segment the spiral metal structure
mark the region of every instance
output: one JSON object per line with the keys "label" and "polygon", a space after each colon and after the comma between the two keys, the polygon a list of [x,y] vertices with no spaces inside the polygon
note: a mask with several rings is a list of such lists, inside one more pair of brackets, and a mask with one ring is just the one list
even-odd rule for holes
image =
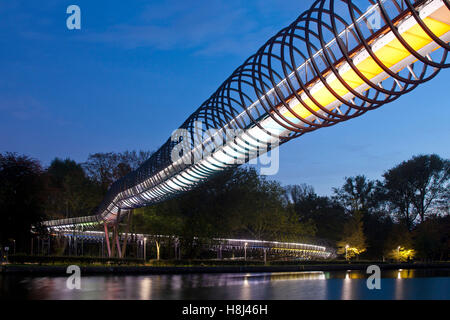
{"label": "spiral metal structure", "polygon": [[441,69],[450,67],[448,60],[450,33],[450,5],[448,0],[360,0],[316,0],[310,9],[299,16],[295,21],[271,38],[228,77],[211,97],[205,101],[157,151],[136,170],[113,183],[95,215],[85,217],[48,221],[44,223],[52,229],[118,221],[128,210],[156,203],[190,190],[206,179],[228,167],[242,164],[267,152],[281,144],[309,132],[354,118],[395,100],[436,76]]}

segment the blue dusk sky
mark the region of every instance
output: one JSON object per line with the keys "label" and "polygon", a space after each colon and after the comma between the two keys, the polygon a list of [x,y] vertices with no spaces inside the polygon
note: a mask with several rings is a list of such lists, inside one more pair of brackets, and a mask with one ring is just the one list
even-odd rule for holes
{"label": "blue dusk sky", "polygon": [[[0,152],[11,151],[37,158],[46,166],[56,157],[70,158],[83,163],[90,153],[139,149],[156,150],[185,119],[191,113],[216,90],[228,75],[277,31],[291,22],[312,4],[313,0],[264,0],[118,1],[82,0],[60,1],[0,0]],[[450,70],[443,70],[438,77],[395,102],[357,118],[332,127],[315,131],[280,147],[280,173],[271,177],[284,184],[307,183],[313,185],[319,194],[331,194],[331,188],[342,185],[346,176],[364,174],[373,179],[379,179],[385,170],[417,154],[436,153],[445,158],[450,158],[450,109],[448,97]],[[81,30],[68,30],[66,26],[66,7],[76,3],[81,9]]]}

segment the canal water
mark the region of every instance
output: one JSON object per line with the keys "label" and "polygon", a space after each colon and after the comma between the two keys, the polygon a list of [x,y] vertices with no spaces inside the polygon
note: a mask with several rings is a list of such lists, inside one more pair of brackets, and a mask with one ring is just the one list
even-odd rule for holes
{"label": "canal water", "polygon": [[368,275],[364,271],[302,272],[254,273],[240,273],[171,275],[81,276],[81,289],[67,289],[67,277],[33,277],[14,275],[0,275],[0,299],[85,299],[89,300],[104,299],[209,299],[217,300],[240,299],[297,299],[420,299],[450,299],[450,269],[428,270],[399,270],[382,271],[381,290],[368,290],[366,283]]}

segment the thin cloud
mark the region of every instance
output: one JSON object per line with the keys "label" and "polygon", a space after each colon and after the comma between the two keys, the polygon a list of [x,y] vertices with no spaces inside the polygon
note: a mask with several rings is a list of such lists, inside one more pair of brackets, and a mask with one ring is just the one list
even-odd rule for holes
{"label": "thin cloud", "polygon": [[255,50],[262,44],[263,40],[274,33],[277,29],[267,26],[267,19],[258,19],[258,15],[235,2],[217,1],[198,1],[193,5],[189,5],[184,2],[177,2],[170,6],[165,3],[147,5],[138,16],[135,24],[125,23],[114,25],[101,32],[87,32],[79,36],[80,40],[117,46],[127,49],[132,49],[140,47],[148,47],[160,50],[192,50],[194,55],[217,55],[228,54],[239,55],[246,54],[251,50]]}
{"label": "thin cloud", "polygon": [[44,123],[49,121],[60,126],[65,126],[71,124],[71,122],[51,112],[49,108],[43,103],[34,97],[28,95],[18,96],[0,96],[0,112],[4,117],[8,116],[21,121],[43,121]]}
{"label": "thin cloud", "polygon": [[11,116],[20,120],[28,120],[39,117],[47,112],[41,103],[36,99],[32,97],[25,96],[21,97],[13,97],[5,98],[4,96],[0,102],[0,111],[5,114],[9,114]]}

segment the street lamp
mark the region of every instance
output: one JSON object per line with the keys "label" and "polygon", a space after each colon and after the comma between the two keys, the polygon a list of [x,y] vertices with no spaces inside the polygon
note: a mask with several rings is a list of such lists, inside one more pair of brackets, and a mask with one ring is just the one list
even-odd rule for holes
{"label": "street lamp", "polygon": [[400,248],[402,247],[398,246],[397,251],[397,256],[399,262],[400,260]]}
{"label": "street lamp", "polygon": [[349,246],[348,243],[345,247],[345,252],[346,260],[348,260],[348,250]]}
{"label": "street lamp", "polygon": [[147,239],[148,238],[144,237],[144,255],[143,253],[144,260],[144,264],[146,260],[146,243]]}
{"label": "street lamp", "polygon": [[13,250],[14,256],[16,253],[16,241],[17,240],[13,239],[13,245],[14,245]]}
{"label": "street lamp", "polygon": [[247,254],[246,253],[246,249],[248,244],[249,243],[245,242],[244,249],[244,260],[246,260]]}

